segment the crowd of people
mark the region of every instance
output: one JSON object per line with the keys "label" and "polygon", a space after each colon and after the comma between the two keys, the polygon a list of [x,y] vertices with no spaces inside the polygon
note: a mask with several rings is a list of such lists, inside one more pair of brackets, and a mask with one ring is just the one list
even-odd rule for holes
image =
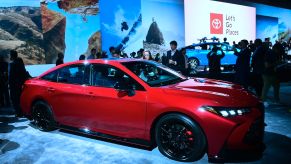
{"label": "crowd of people", "polygon": [[[235,68],[235,72],[233,81],[247,89],[250,87],[254,88],[257,95],[259,97],[264,101],[266,101],[268,91],[272,86],[274,89],[274,96],[275,102],[280,102],[279,93],[280,83],[277,74],[277,70],[280,66],[282,61],[287,60],[287,52],[291,47],[291,38],[288,42],[278,41],[273,45],[267,37],[263,42],[260,38],[253,41],[241,40],[237,45],[234,41],[232,46],[234,53],[237,57]],[[159,62],[187,76],[191,70],[185,48],[178,50],[178,43],[175,41],[170,41],[170,50],[161,56],[158,52],[154,57],[149,50],[140,49],[139,51],[130,53],[129,57],[127,54],[115,49],[114,47],[109,47],[110,57],[115,58],[135,58]],[[221,60],[225,57],[225,53],[221,47],[214,45],[207,55],[209,68],[208,77],[212,79],[221,79]],[[91,59],[108,58],[107,52],[97,53],[96,49],[92,49],[90,56],[86,59]],[[224,44],[230,45],[226,37],[222,40]],[[81,55],[79,60],[86,60],[85,56]]]}
{"label": "crowd of people", "polygon": [[[256,39],[254,42],[245,40],[240,41],[238,44],[233,43],[233,49],[234,53],[237,57],[235,68],[234,82],[248,89],[250,85],[255,89],[257,96],[266,102],[268,90],[272,87],[274,88],[274,98],[276,102],[280,101],[279,95],[280,83],[278,76],[278,71],[280,68],[281,64],[286,58],[286,50],[291,48],[290,38],[288,43],[284,42],[276,42],[273,46],[267,38],[264,42],[260,39]],[[20,107],[20,101],[21,91],[24,83],[30,76],[26,70],[22,59],[18,55],[17,51],[11,50],[10,53],[10,62],[5,60],[2,55],[0,58],[0,107],[4,106],[8,107],[12,104],[17,117],[21,117],[22,115]],[[89,56],[81,55],[79,60],[110,58],[137,58],[159,62],[187,76],[189,75],[190,67],[186,53],[185,47],[180,50],[177,49],[178,45],[177,41],[170,41],[170,50],[164,55],[156,54],[154,57],[149,50],[140,49],[138,52],[133,52],[128,56],[127,54],[115,49],[114,47],[110,47],[109,50],[110,54],[108,55],[104,52],[98,52],[94,47],[91,51]],[[225,54],[221,47],[213,46],[211,50],[207,55],[209,65],[209,78],[216,79],[221,79],[221,60],[224,58]],[[64,64],[64,54],[59,52],[56,65]],[[229,44],[225,38],[223,44]]]}
{"label": "crowd of people", "polygon": [[[267,37],[264,42],[260,39],[256,39],[253,44],[250,40],[250,44],[247,40],[242,40],[239,45],[242,51],[238,52],[235,49],[235,55],[237,55],[235,82],[243,86],[247,89],[250,85],[256,90],[256,95],[262,99],[266,105],[268,105],[267,101],[267,95],[271,87],[273,87],[274,93],[274,102],[279,104],[280,100],[279,93],[280,88],[279,71],[281,66],[284,65],[283,61],[287,60],[287,51],[291,48],[284,42],[276,42],[273,46]],[[290,47],[290,39],[289,41],[289,45]]]}

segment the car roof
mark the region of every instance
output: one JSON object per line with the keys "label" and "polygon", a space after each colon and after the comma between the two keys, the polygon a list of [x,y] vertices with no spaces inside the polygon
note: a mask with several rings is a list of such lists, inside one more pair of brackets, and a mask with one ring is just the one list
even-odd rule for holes
{"label": "car roof", "polygon": [[193,46],[206,45],[204,44],[209,45],[225,45],[229,46],[230,45],[222,42],[202,42],[204,43],[192,44]]}
{"label": "car roof", "polygon": [[146,61],[141,59],[124,58],[105,58],[103,59],[97,59],[83,60],[79,60],[62,64],[50,69],[47,71],[43,73],[39,76],[37,77],[41,77],[47,74],[63,67],[64,67],[77,64],[104,64],[115,65],[116,67],[116,64],[121,63],[137,61]]}
{"label": "car roof", "polygon": [[229,46],[231,45],[221,42],[205,42],[201,43],[196,43],[198,44],[195,43],[191,45],[183,47],[186,49],[193,49],[193,47],[197,46],[206,45],[204,44],[209,45],[222,45]]}
{"label": "car roof", "polygon": [[64,65],[81,64],[85,63],[86,64],[105,64],[122,63],[126,62],[139,61],[143,61],[142,59],[138,59],[126,58],[106,58],[102,59],[97,59],[81,60],[75,61],[66,63],[62,65],[61,64],[62,68]]}

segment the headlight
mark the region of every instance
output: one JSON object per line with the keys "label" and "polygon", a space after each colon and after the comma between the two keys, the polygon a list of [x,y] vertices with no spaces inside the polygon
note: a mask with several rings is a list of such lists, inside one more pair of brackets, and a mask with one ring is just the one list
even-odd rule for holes
{"label": "headlight", "polygon": [[202,109],[209,112],[219,115],[223,117],[231,117],[244,115],[251,112],[250,108],[236,108],[220,107],[215,107],[205,106],[200,109]]}

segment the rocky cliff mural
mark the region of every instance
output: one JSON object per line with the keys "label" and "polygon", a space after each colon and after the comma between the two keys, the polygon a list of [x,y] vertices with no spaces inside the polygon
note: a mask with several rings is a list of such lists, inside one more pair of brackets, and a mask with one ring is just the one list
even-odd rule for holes
{"label": "rocky cliff mural", "polygon": [[14,50],[18,51],[20,57],[23,58],[25,64],[31,65],[32,64],[45,64],[45,56],[43,46],[43,40],[41,16],[40,7],[16,6],[18,7],[0,7],[0,55],[8,56],[10,50]]}
{"label": "rocky cliff mural", "polygon": [[101,50],[100,32],[99,11],[99,7],[98,0],[45,0],[41,2],[42,6],[43,19],[44,41],[48,43],[45,48],[48,52],[47,53],[46,60],[49,62],[55,62],[58,52],[64,53],[65,57],[65,62],[77,60],[81,54],[89,55],[92,48],[97,48],[95,49]]}
{"label": "rocky cliff mural", "polygon": [[160,29],[157,22],[156,22],[153,17],[152,21],[153,21],[150,26],[147,33],[145,42],[144,40],[143,43],[143,48],[150,51],[153,54],[154,58],[157,53],[164,54],[166,53],[167,49],[165,46],[165,41],[163,35],[163,34]]}
{"label": "rocky cliff mural", "polygon": [[46,4],[42,4],[41,8],[42,14],[42,22],[43,26],[42,27],[43,31],[44,41],[45,58],[46,64],[50,64],[54,63],[57,59],[57,54],[60,53],[64,53],[66,48],[65,39],[66,18],[62,15],[47,8]]}

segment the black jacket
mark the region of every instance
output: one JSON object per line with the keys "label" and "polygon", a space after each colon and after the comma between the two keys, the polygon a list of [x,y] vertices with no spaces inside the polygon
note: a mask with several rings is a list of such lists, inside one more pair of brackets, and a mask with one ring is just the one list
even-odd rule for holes
{"label": "black jacket", "polygon": [[[162,57],[162,64],[167,66],[175,70],[176,70],[180,69],[178,67],[178,62],[180,53],[177,49],[175,53],[172,57],[171,52],[172,51],[167,51],[167,55]],[[171,60],[176,61],[177,63],[177,65],[171,64],[168,62]]]}
{"label": "black jacket", "polygon": [[8,72],[8,63],[6,62],[0,62],[0,84],[1,86],[5,84],[7,82],[8,78],[7,76]]}
{"label": "black jacket", "polygon": [[9,81],[10,88],[11,87],[21,87],[24,83],[27,78],[27,73],[22,59],[21,58],[17,58],[11,63],[10,64]]}

